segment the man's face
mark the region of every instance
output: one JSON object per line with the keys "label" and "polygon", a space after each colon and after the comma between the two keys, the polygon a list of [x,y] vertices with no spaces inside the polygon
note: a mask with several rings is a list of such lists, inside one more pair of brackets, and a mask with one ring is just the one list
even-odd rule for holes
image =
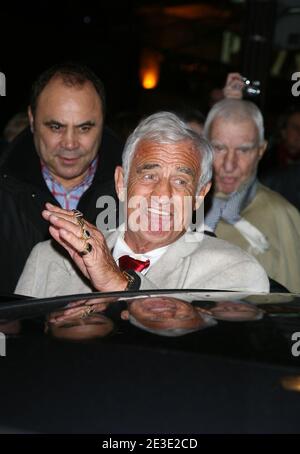
{"label": "man's face", "polygon": [[81,86],[66,86],[60,77],[54,77],[46,86],[38,98],[36,111],[34,119],[29,108],[29,117],[34,136],[34,140],[37,151],[41,159],[46,165],[54,178],[67,188],[74,187],[84,179],[90,164],[97,154],[101,142],[103,122],[102,107],[100,98],[92,84],[87,82]]}
{"label": "man's face", "polygon": [[209,310],[210,314],[217,319],[221,320],[234,321],[248,321],[255,320],[259,313],[259,309],[254,305],[248,304],[250,303],[240,302],[221,301],[215,304],[217,305]]}
{"label": "man's face", "polygon": [[[193,148],[191,142],[187,141],[170,144],[159,144],[148,141],[142,141],[138,146],[131,164],[127,188],[127,230],[125,234],[125,241],[135,252],[145,252],[172,243],[183,234],[190,222],[192,208],[195,203],[196,192],[201,169],[201,159],[198,152]],[[122,168],[116,168],[116,187],[119,195],[124,185]],[[201,189],[200,196],[204,197],[211,184]]]}
{"label": "man's face", "polygon": [[290,155],[295,156],[295,157],[300,155],[300,113],[293,113],[288,119],[286,127],[283,131],[282,133],[287,147],[290,154]]}
{"label": "man's face", "polygon": [[212,122],[210,133],[210,140],[214,149],[214,179],[217,192],[229,194],[238,190],[250,179],[255,172],[258,164],[266,148],[266,144],[259,146],[258,133],[256,126],[252,120],[234,122],[234,121],[218,117]]}
{"label": "man's face", "polygon": [[84,318],[71,318],[67,320],[55,323],[49,323],[48,328],[53,337],[62,338],[60,339],[78,340],[93,339],[91,338],[103,337],[107,336],[113,329],[113,322],[108,318],[101,314],[94,314]]}
{"label": "man's face", "polygon": [[122,316],[123,319],[128,319],[130,314],[139,322],[148,328],[157,329],[172,329],[179,328],[190,329],[199,327],[205,324],[199,311],[190,304],[184,301],[169,297],[156,297],[154,298],[140,298],[128,303],[128,311],[123,311]]}

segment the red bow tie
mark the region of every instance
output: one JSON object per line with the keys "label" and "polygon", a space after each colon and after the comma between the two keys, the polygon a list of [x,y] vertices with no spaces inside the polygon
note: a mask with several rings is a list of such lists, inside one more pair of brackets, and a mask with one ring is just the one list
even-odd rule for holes
{"label": "red bow tie", "polygon": [[127,270],[131,270],[139,272],[149,267],[150,263],[150,260],[143,261],[136,259],[133,258],[127,255],[126,255],[119,258],[119,267],[122,271]]}

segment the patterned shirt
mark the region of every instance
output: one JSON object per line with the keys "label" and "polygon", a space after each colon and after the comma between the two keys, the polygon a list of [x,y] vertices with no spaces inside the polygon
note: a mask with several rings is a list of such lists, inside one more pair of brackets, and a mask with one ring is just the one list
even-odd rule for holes
{"label": "patterned shirt", "polygon": [[53,178],[49,171],[48,167],[41,161],[42,174],[45,181],[49,190],[54,197],[58,202],[63,209],[69,210],[76,209],[81,197],[84,193],[91,185],[96,172],[97,167],[98,163],[98,157],[97,155],[90,165],[87,174],[82,182],[78,185],[72,188],[67,190],[64,186]]}

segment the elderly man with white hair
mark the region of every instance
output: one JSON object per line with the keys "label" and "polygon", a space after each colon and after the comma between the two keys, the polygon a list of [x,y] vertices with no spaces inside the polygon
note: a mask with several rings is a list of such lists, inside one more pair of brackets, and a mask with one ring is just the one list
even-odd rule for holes
{"label": "elderly man with white hair", "polygon": [[277,193],[272,191],[258,182],[256,174],[259,162],[263,155],[266,148],[264,133],[263,117],[257,106],[251,102],[237,99],[225,99],[213,106],[209,113],[204,126],[204,134],[211,143],[214,150],[214,193],[212,206],[205,218],[205,224],[221,238],[240,247],[249,253],[255,256],[271,278],[283,285],[292,292],[300,292],[300,214],[290,203]]}
{"label": "elderly man with white hair", "polygon": [[[50,223],[49,231],[56,242],[39,243],[32,251],[16,289],[19,294],[41,297],[75,293],[81,293],[98,290],[103,292],[145,289],[216,289],[239,290],[250,292],[268,292],[269,281],[263,269],[253,257],[235,246],[207,235],[189,231],[193,210],[200,206],[209,189],[212,170],[212,149],[207,140],[188,128],[176,115],[168,112],[160,112],[147,118],[140,123],[128,139],[123,153],[123,167],[117,167],[115,173],[115,184],[119,199],[126,202],[125,223],[111,233],[100,232],[96,227],[84,220],[83,214],[77,211],[69,211],[47,204],[42,216]],[[61,248],[57,250],[57,242]]]}
{"label": "elderly man with white hair", "polygon": [[176,337],[199,331],[203,329],[217,325],[212,315],[206,311],[192,305],[189,298],[181,299],[170,297],[165,295],[147,298],[136,298],[127,302],[127,308],[121,312],[121,318],[128,321],[133,325],[143,330],[157,335],[169,337]]}

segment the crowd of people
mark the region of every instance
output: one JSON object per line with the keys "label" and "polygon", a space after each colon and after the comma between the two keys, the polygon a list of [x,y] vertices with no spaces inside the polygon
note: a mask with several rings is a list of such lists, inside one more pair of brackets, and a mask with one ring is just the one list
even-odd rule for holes
{"label": "crowd of people", "polygon": [[[290,112],[282,127],[280,144],[274,152],[277,168],[264,177],[277,192],[263,185],[256,177],[267,150],[262,113],[253,102],[242,99],[244,81],[238,73],[228,75],[224,91],[224,99],[214,104],[205,118],[197,113],[160,111],[141,119],[129,134],[124,147],[117,134],[105,125],[105,91],[101,80],[88,68],[75,64],[52,66],[34,82],[27,115],[17,117],[18,131],[11,124],[6,130],[11,134],[0,156],[0,202],[4,215],[0,225],[2,241],[1,260],[1,292],[43,297],[98,291],[105,292],[160,289],[202,289],[242,291],[251,293],[268,292],[274,290],[300,292],[300,214],[297,208],[297,188],[285,194],[286,198],[278,193],[288,189],[279,187],[284,178],[297,180],[300,152],[299,111]],[[104,215],[115,217],[116,228],[107,231],[103,223]],[[200,220],[199,226],[191,222],[196,214]],[[138,324],[130,312],[123,315]]]}

